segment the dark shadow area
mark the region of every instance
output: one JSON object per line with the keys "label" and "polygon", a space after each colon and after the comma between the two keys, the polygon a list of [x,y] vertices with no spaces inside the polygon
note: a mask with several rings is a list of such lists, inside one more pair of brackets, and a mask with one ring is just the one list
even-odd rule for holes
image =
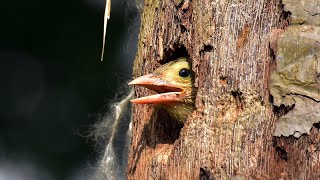
{"label": "dark shadow area", "polygon": [[212,52],[213,50],[213,46],[211,45],[205,45],[204,44],[203,49],[201,49],[199,53],[201,57],[204,53],[208,52]]}
{"label": "dark shadow area", "polygon": [[275,148],[275,152],[276,152],[275,156],[279,158],[276,159],[285,160],[283,161],[288,161],[288,155],[286,150],[284,149],[286,148],[280,145],[281,143],[281,138],[284,138],[282,137],[273,137],[273,147]]}
{"label": "dark shadow area", "polygon": [[316,128],[319,130],[320,130],[320,123],[315,123],[314,126]]}
{"label": "dark shadow area", "polygon": [[213,180],[215,179],[213,175],[207,167],[200,167],[200,169],[199,180]]}
{"label": "dark shadow area", "polygon": [[176,120],[171,118],[169,114],[162,108],[161,107],[157,107],[152,115],[150,120],[148,123],[145,127],[143,133],[146,138],[146,142],[148,146],[155,148],[157,144],[172,144],[176,141],[175,140],[179,138],[180,129],[184,126]]}
{"label": "dark shadow area", "polygon": [[294,109],[295,105],[296,104],[294,104],[290,106],[286,106],[282,104],[278,107],[279,106],[273,106],[273,112],[280,117],[281,116],[285,115],[290,111]]}
{"label": "dark shadow area", "polygon": [[187,50],[184,45],[176,44],[175,44],[169,49],[165,49],[164,51],[164,55],[162,60],[160,60],[160,64],[165,64],[169,62],[177,59],[181,57],[187,57],[189,58],[190,56]]}

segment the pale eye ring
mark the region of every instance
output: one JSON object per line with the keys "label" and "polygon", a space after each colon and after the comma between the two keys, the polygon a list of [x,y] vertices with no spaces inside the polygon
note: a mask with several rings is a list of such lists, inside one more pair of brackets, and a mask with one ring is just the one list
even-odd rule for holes
{"label": "pale eye ring", "polygon": [[179,76],[185,78],[190,76],[190,70],[185,68],[181,68],[183,69],[180,69],[179,74]]}

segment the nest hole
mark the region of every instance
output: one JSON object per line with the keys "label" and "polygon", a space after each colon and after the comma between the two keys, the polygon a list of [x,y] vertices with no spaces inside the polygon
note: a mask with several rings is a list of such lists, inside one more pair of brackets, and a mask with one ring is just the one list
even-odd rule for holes
{"label": "nest hole", "polygon": [[[172,144],[179,138],[180,132],[183,126],[179,121],[171,117],[165,109],[160,107],[155,107],[154,113],[153,113],[151,118],[145,128],[145,137],[147,137],[147,142],[146,140],[147,145],[151,147],[155,147],[159,144]],[[162,65],[182,57],[190,58],[189,54],[185,46],[181,44],[172,44],[169,49],[165,49],[163,57],[159,62]]]}

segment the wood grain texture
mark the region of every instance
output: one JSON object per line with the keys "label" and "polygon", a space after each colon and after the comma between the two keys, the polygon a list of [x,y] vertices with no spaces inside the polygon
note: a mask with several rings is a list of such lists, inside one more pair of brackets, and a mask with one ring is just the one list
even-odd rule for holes
{"label": "wood grain texture", "polygon": [[[273,179],[286,178],[289,173],[291,177],[296,174],[295,168],[288,166],[286,161],[279,154],[278,144],[282,139],[273,139],[274,123],[277,118],[269,101],[269,90],[270,70],[274,60],[270,54],[270,37],[273,29],[283,29],[287,23],[283,18],[281,4],[275,0],[268,1],[260,0],[253,1],[231,0],[186,0],[182,1],[164,0],[146,0],[139,37],[138,52],[135,60],[133,78],[152,72],[157,67],[179,55],[187,53],[191,58],[196,76],[196,86],[198,90],[196,101],[196,109],[183,127],[170,119],[166,112],[162,112],[149,105],[136,105],[133,109],[133,135],[127,172],[127,179],[227,179],[231,178],[260,179]],[[151,91],[137,87],[135,91],[138,97],[149,95]],[[307,166],[308,171],[304,178],[312,177],[310,171],[316,166]],[[295,140],[283,139],[291,142],[285,146],[291,148],[290,143]]]}

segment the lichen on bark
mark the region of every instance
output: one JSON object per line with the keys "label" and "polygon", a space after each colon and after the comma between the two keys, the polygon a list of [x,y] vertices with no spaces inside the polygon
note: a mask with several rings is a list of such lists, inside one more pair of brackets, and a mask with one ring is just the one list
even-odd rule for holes
{"label": "lichen on bark", "polygon": [[276,70],[272,72],[271,77],[270,90],[273,97],[273,104],[279,107],[283,105],[287,107],[295,105],[291,112],[290,112],[284,116],[281,116],[276,124],[276,128],[274,134],[276,136],[286,136],[293,135],[296,137],[300,137],[300,135],[306,133],[308,134],[314,124],[320,122],[319,106],[320,104],[320,27],[301,25],[293,25],[288,27],[284,33],[279,38],[277,42],[276,59],[277,66]]}
{"label": "lichen on bark", "polygon": [[319,26],[320,24],[320,1],[318,0],[282,0],[282,1],[284,5],[284,10],[287,11],[291,13],[291,24],[299,24],[312,25]]}

